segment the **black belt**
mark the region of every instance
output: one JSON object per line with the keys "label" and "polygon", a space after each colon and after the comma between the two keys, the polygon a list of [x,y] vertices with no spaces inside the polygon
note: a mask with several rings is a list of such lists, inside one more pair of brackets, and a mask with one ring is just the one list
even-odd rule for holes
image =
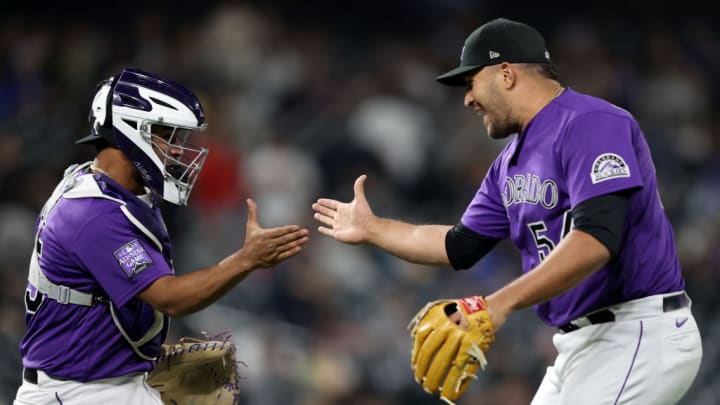
{"label": "black belt", "polygon": [[[663,297],[663,312],[668,312],[687,307],[689,304],[689,299],[686,293],[684,293]],[[597,324],[611,322],[615,322],[615,315],[611,310],[607,309],[596,311],[585,315],[584,318],[591,324]],[[587,325],[578,325],[571,322],[558,327],[562,332],[571,332]]]}
{"label": "black belt", "polygon": [[38,380],[38,376],[37,369],[29,368],[24,368],[23,371],[23,379],[29,383],[38,385],[37,384]]}

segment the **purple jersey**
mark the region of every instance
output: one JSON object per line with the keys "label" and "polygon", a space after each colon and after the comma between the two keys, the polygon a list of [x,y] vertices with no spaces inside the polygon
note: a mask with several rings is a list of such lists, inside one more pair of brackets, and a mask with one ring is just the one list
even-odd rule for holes
{"label": "purple jersey", "polygon": [[[51,282],[84,292],[93,292],[113,301],[120,322],[131,339],[138,340],[148,329],[155,317],[151,307],[134,296],[159,278],[173,273],[170,258],[170,240],[156,204],[150,206],[108,177],[100,174],[91,175],[80,172],[80,176],[93,176],[102,193],[125,203],[124,207],[157,237],[154,242],[122,213],[120,202],[102,198],[69,198],[65,195],[48,215],[37,244],[39,266]],[[118,376],[151,369],[154,363],[140,358],[125,339],[111,317],[108,303],[100,303],[94,306],[63,304],[38,294],[36,286],[29,284],[26,300],[26,333],[20,345],[24,366],[43,370],[51,376],[82,381]],[[156,354],[167,332],[167,318],[162,332],[154,337],[145,349]]]}
{"label": "purple jersey", "polygon": [[494,162],[476,195],[467,208],[461,220],[464,225],[482,235],[502,239],[510,237],[521,252],[524,272],[529,272],[539,264],[572,228],[571,210],[584,201],[597,196],[630,189],[636,190],[629,199],[619,252],[616,257],[573,289],[534,307],[540,318],[550,325],[558,326],[598,308],[650,295],[682,290],[684,285],[671,226],[659,199],[655,171],[648,145],[635,119],[626,111],[605,101],[568,89],[537,113],[523,132],[510,142]]}

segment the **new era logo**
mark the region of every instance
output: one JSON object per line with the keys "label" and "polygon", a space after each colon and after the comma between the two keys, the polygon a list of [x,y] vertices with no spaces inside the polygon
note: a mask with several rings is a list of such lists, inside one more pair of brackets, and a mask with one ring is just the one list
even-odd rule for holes
{"label": "new era logo", "polygon": [[501,54],[495,51],[490,50],[489,53],[489,55],[490,59],[494,59],[499,57],[500,55]]}

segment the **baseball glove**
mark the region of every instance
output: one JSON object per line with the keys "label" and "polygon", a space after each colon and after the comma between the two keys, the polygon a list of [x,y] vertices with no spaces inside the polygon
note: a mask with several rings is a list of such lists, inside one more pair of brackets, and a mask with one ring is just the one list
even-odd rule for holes
{"label": "baseball glove", "polygon": [[239,376],[237,366],[240,362],[236,361],[235,355],[236,347],[229,339],[229,333],[211,337],[204,333],[201,339],[185,337],[180,339],[179,343],[174,345],[163,344],[161,353],[154,368],[149,374],[147,382],[152,387],[160,392],[163,402],[169,405],[195,404],[200,405],[234,405],[239,403]]}
{"label": "baseball glove", "polygon": [[[416,381],[429,393],[434,394],[440,389],[440,398],[450,404],[463,395],[472,379],[476,379],[476,372],[479,367],[485,368],[487,361],[484,354],[494,340],[495,332],[485,300],[480,295],[461,299],[441,300],[429,303],[417,313],[408,326],[413,344],[411,362]],[[459,325],[449,317],[457,312],[454,318],[459,318]]]}

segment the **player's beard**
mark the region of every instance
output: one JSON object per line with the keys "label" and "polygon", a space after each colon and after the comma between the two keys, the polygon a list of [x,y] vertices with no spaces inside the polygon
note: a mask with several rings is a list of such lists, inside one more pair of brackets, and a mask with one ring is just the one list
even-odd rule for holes
{"label": "player's beard", "polygon": [[503,139],[514,134],[518,133],[520,128],[518,124],[512,121],[510,112],[508,111],[503,115],[501,120],[494,119],[490,116],[486,116],[488,121],[486,127],[488,135],[491,139]]}
{"label": "player's beard", "polygon": [[491,85],[488,100],[488,104],[483,104],[486,114],[484,118],[484,122],[488,136],[492,139],[502,139],[519,132],[520,128],[519,124],[512,119],[512,110],[507,104],[494,86]]}

